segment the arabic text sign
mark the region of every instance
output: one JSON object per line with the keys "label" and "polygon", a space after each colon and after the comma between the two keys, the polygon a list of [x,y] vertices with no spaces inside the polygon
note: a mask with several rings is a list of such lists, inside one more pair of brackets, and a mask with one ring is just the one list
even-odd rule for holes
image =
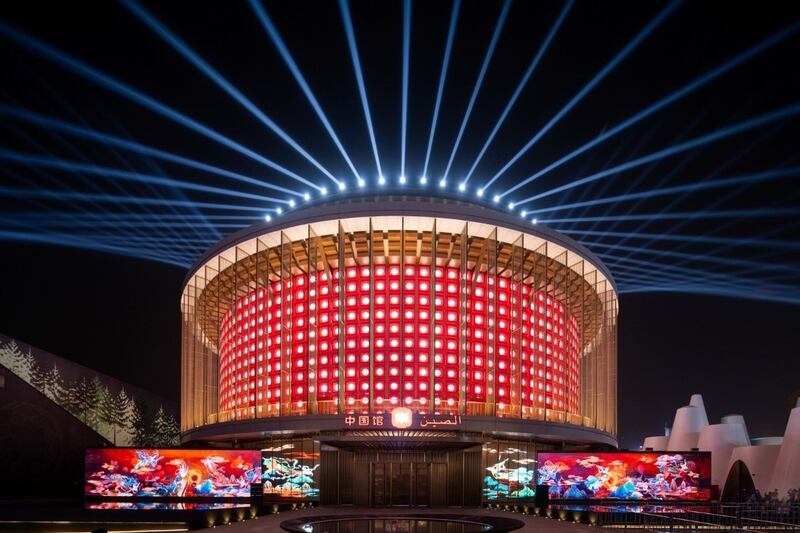
{"label": "arabic text sign", "polygon": [[[425,415],[416,413],[412,415],[411,424],[407,429],[455,429],[461,427],[461,417],[457,415]],[[349,428],[376,429],[396,429],[392,424],[392,417],[390,413],[383,413],[381,414],[355,414],[345,415],[343,419],[344,425]]]}

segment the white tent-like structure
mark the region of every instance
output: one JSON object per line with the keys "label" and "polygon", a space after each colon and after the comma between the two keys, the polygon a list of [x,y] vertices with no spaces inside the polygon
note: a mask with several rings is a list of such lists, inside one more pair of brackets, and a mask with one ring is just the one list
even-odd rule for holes
{"label": "white tent-like structure", "polygon": [[741,461],[747,468],[756,489],[763,494],[775,491],[780,498],[786,497],[790,490],[800,489],[800,398],[790,414],[784,436],[751,441],[744,418],[740,415],[729,415],[722,417],[719,424],[709,424],[701,394],[693,394],[688,405],[677,409],[671,431],[666,435],[649,436],[644,439],[643,448],[658,451],[689,451],[694,449],[711,452],[712,469],[711,483],[723,488],[734,465]]}

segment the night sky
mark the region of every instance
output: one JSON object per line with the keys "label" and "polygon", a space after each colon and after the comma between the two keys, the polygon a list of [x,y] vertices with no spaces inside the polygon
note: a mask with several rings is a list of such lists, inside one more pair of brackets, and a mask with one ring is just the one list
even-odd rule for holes
{"label": "night sky", "polygon": [[[619,410],[621,447],[636,447],[644,435],[657,434],[694,392],[703,393],[712,423],[726,413],[743,413],[753,436],[782,434],[791,399],[800,389],[800,353],[796,343],[800,313],[800,190],[795,170],[800,164],[800,9],[796,3],[686,2],[678,7],[487,189],[486,201],[700,76],[783,31],[785,35],[752,58],[502,199],[519,201],[660,150],[778,111],[778,116],[741,132],[525,204],[530,211],[580,203],[569,209],[540,212],[537,220],[584,243],[608,264],[620,285]],[[179,392],[179,294],[187,268],[210,244],[269,213],[278,204],[165,185],[148,184],[26,162],[18,156],[63,160],[282,199],[288,195],[81,138],[21,119],[13,111],[25,110],[177,154],[302,193],[315,190],[71,72],[20,43],[19,30],[131,86],[317,184],[334,189],[333,182],[228,95],[121,4],[113,2],[30,2],[4,3],[0,8],[0,53],[4,70],[0,87],[0,277],[0,332],[177,400]],[[354,176],[247,2],[147,3],[142,4],[334,175],[353,183]],[[578,2],[573,6],[468,183],[472,193],[491,178],[669,3],[662,2]],[[269,2],[266,9],[356,167],[374,187],[377,169],[337,2]],[[350,7],[383,174],[395,181],[401,169],[402,2],[350,2]],[[466,174],[565,3],[516,1],[512,4],[449,174],[451,188]],[[461,6],[428,168],[433,181],[444,172],[503,3],[469,1]],[[406,174],[415,181],[424,169],[452,2],[415,2],[412,7]],[[588,205],[588,201],[681,186],[674,194]],[[685,186],[754,174],[730,184],[688,191]],[[170,201],[171,205],[117,202],[97,195]]]}

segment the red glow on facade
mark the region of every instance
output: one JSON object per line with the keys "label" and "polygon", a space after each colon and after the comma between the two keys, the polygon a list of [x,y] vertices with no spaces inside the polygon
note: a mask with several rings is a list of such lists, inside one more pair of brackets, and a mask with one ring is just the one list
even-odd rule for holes
{"label": "red glow on facade", "polygon": [[[526,417],[535,411],[580,412],[580,326],[561,300],[500,275],[470,274],[462,288],[459,269],[416,265],[376,265],[371,273],[369,267],[356,266],[345,269],[344,294],[339,294],[338,271],[297,275],[242,295],[222,318],[219,365],[219,421],[240,417],[337,413],[340,381],[343,387],[344,413],[389,412],[400,405],[416,412]],[[339,354],[344,358],[342,380],[339,375]]]}

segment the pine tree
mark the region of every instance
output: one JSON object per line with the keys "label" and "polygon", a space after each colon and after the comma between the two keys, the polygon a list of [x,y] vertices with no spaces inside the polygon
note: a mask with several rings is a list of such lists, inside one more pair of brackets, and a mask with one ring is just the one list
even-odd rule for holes
{"label": "pine tree", "polygon": [[17,363],[21,354],[21,352],[15,340],[12,339],[4,345],[0,345],[0,363],[11,371],[17,374]]}
{"label": "pine tree", "polygon": [[93,379],[89,380],[86,393],[86,409],[85,420],[86,424],[94,430],[98,432],[99,424],[99,415],[97,407],[97,398],[100,393],[99,391],[103,386],[96,374]]}
{"label": "pine tree", "polygon": [[131,401],[128,397],[124,388],[125,387],[121,387],[117,395],[114,395],[110,413],[114,431],[113,439],[114,445],[119,445],[128,441],[128,433],[126,429],[130,415],[131,407]]}
{"label": "pine tree", "polygon": [[84,374],[72,389],[72,404],[75,410],[76,416],[82,420],[87,425],[91,426],[90,421],[90,409],[92,396],[91,385],[89,381]]}
{"label": "pine tree", "polygon": [[155,446],[154,441],[154,414],[150,408],[144,403],[134,402],[135,407],[131,419],[131,427],[133,434],[132,445],[138,447],[150,447]]}
{"label": "pine tree", "polygon": [[30,379],[29,383],[41,393],[46,394],[47,372],[42,369],[38,364],[34,364],[30,374]]}
{"label": "pine tree", "polygon": [[165,444],[168,446],[180,446],[180,428],[178,423],[174,416],[170,413],[168,414],[166,419],[167,425],[166,429],[168,437],[168,442]]}
{"label": "pine tree", "polygon": [[35,360],[30,352],[24,353],[14,339],[12,339],[4,345],[0,347],[0,363],[20,378],[29,383],[31,382],[33,368],[35,364]]}
{"label": "pine tree", "polygon": [[49,379],[54,402],[63,408],[69,410],[70,404],[70,397],[69,390],[65,384],[64,380],[56,365],[55,364]]}
{"label": "pine tree", "polygon": [[[173,445],[173,429],[170,421],[171,415],[169,415],[164,411],[163,406],[159,406],[153,421],[153,445],[160,447],[168,447]],[[174,419],[172,421],[174,424]]]}
{"label": "pine tree", "polygon": [[38,364],[29,347],[26,353],[21,353],[18,358],[16,374],[21,378],[30,384],[34,374],[38,369]]}
{"label": "pine tree", "polygon": [[102,435],[110,440],[111,434],[106,414],[108,391],[107,387],[104,385],[96,373],[92,381],[93,398],[91,407],[93,426],[96,432]]}
{"label": "pine tree", "polygon": [[114,395],[112,395],[107,385],[103,385],[99,401],[99,417],[105,428],[104,434],[108,433],[107,436],[111,441],[115,430],[114,417],[114,405]]}
{"label": "pine tree", "polygon": [[19,352],[19,347],[13,339],[4,345],[0,345],[0,363],[12,372],[15,372],[15,362],[17,358],[17,352]]}
{"label": "pine tree", "polygon": [[128,421],[128,428],[131,438],[129,445],[135,447],[140,446],[139,437],[139,429],[142,423],[142,414],[138,403],[135,398],[131,398],[131,415]]}
{"label": "pine tree", "polygon": [[65,402],[65,392],[62,378],[60,372],[56,363],[54,363],[53,368],[44,375],[43,392],[49,399],[62,406],[61,402]]}
{"label": "pine tree", "polygon": [[65,407],[68,411],[76,417],[82,420],[82,416],[77,395],[77,391],[79,383],[74,381],[71,385],[65,385],[66,396]]}

